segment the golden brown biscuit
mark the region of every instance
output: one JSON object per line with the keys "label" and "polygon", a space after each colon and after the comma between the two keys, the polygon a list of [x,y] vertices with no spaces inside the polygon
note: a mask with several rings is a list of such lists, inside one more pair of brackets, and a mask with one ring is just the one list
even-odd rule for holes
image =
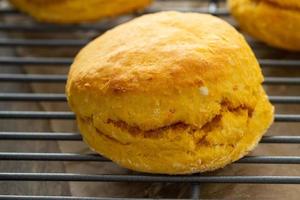
{"label": "golden brown biscuit", "polygon": [[232,14],[239,23],[242,29],[254,37],[272,46],[289,50],[298,51],[300,50],[300,0],[229,0],[229,7]]}
{"label": "golden brown biscuit", "polygon": [[170,12],[161,12],[140,17],[117,27],[107,32],[90,43],[80,51],[70,69],[66,90],[69,105],[76,114],[79,127],[85,141],[92,149],[109,158],[124,167],[139,171],[155,173],[180,174],[209,171],[222,167],[242,157],[255,147],[262,136],[273,120],[273,109],[261,85],[263,78],[260,68],[254,55],[242,36],[232,27],[221,19],[206,14]]}
{"label": "golden brown biscuit", "polygon": [[139,9],[143,8],[150,4],[152,0],[115,0],[111,1],[107,0],[90,0],[86,1],[82,0],[9,0],[13,5],[23,11],[31,15],[38,20],[47,22],[64,23],[77,23],[82,22],[93,21],[108,17],[130,12]]}

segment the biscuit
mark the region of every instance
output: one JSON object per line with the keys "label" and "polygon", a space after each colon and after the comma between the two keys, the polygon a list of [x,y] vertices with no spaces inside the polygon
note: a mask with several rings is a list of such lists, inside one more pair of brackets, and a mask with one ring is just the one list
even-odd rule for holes
{"label": "biscuit", "polygon": [[232,26],[221,19],[205,14],[172,12],[161,12],[140,17],[110,30],[84,47],[76,57],[70,69],[66,88],[67,98],[71,109],[75,112],[80,130],[85,142],[95,151],[124,167],[142,172],[172,174],[185,174],[215,170],[237,160],[245,155],[256,146],[262,136],[273,121],[273,109],[262,87],[263,77],[258,63],[253,53],[244,39]]}
{"label": "biscuit", "polygon": [[300,51],[300,0],[229,0],[229,8],[232,14],[238,22],[242,30],[259,40],[264,42],[271,46],[288,50],[295,51]]}
{"label": "biscuit", "polygon": [[99,20],[103,18],[115,16],[125,13],[128,13],[145,7],[151,3],[151,0],[115,0],[111,1],[105,0],[90,0],[86,1],[80,0],[10,0],[11,3],[17,8],[29,14],[39,21],[64,24],[71,23],[76,23],[94,21]]}

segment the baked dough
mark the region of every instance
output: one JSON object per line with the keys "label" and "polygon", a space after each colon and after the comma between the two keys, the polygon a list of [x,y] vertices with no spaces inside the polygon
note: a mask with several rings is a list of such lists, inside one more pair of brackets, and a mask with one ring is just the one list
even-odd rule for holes
{"label": "baked dough", "polygon": [[262,136],[273,120],[273,109],[261,85],[263,78],[259,65],[254,55],[242,36],[231,26],[221,19],[206,14],[170,12],[161,12],[140,17],[117,27],[107,32],[84,47],[76,57],[69,73],[66,89],[67,96],[70,107],[76,114],[79,127],[85,142],[95,151],[124,167],[143,172],[173,174],[183,174],[208,171],[220,168],[242,157],[255,147]]}
{"label": "baked dough", "polygon": [[77,23],[82,22],[93,21],[101,19],[107,17],[115,16],[121,14],[130,12],[139,9],[146,7],[147,5],[151,3],[151,0],[90,0],[10,0],[11,3],[17,8],[31,15],[35,18],[40,21],[59,23]]}
{"label": "baked dough", "polygon": [[271,46],[294,51],[300,51],[300,0],[229,0],[229,7],[232,14],[239,23],[242,29],[243,30],[259,40],[263,41]]}

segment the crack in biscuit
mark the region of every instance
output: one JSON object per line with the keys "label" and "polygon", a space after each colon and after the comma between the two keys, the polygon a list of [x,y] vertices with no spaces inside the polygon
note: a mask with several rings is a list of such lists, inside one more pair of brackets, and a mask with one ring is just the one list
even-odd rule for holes
{"label": "crack in biscuit", "polygon": [[254,109],[246,105],[240,105],[236,107],[231,106],[229,102],[225,100],[221,102],[221,108],[219,113],[214,116],[211,120],[207,122],[200,128],[190,124],[188,124],[182,121],[174,122],[172,124],[154,129],[150,130],[143,130],[137,126],[132,126],[122,120],[118,120],[118,121],[110,119],[107,119],[106,123],[109,124],[113,124],[114,126],[126,131],[132,135],[137,136],[142,134],[146,138],[155,137],[159,135],[161,133],[169,129],[186,129],[190,128],[192,133],[197,130],[202,130],[205,132],[210,132],[213,127],[217,122],[221,120],[222,116],[222,112],[227,111],[234,113],[234,112],[238,112],[241,110],[247,110],[248,112],[248,118],[251,118],[253,113]]}
{"label": "crack in biscuit", "polygon": [[128,145],[131,144],[127,142],[127,143],[122,142],[110,136],[105,134],[94,126],[92,124],[92,126],[95,130],[97,134],[101,135],[107,139],[120,144],[123,145]]}
{"label": "crack in biscuit", "polygon": [[[148,131],[143,130],[137,126],[131,126],[124,121],[120,120],[116,121],[111,119],[107,119],[106,123],[110,124],[125,131],[133,136],[138,137],[136,136],[141,136],[145,138],[157,138],[161,136],[167,130],[174,129],[172,130],[179,129],[184,130],[191,129],[187,132],[193,135],[197,131],[203,131],[205,134],[195,142],[197,145],[208,146],[229,146],[234,147],[234,144],[212,144],[207,141],[206,138],[211,131],[215,128],[218,127],[218,123],[221,121],[223,113],[227,111],[232,113],[239,112],[242,110],[247,110],[248,116],[247,120],[251,119],[254,109],[244,104],[234,107],[229,101],[225,99],[220,102],[221,107],[220,112],[214,116],[211,120],[207,122],[200,128],[194,126],[181,121],[175,122],[169,125],[161,127],[151,130],[146,130]],[[89,117],[79,117],[79,120],[83,121],[88,124],[94,129],[97,134],[99,134],[112,141],[124,145],[129,145],[129,142],[125,143],[119,140],[104,133],[95,126],[93,120],[93,114]]]}
{"label": "crack in biscuit", "polygon": [[172,124],[154,129],[145,131],[145,130],[140,129],[138,126],[131,126],[124,121],[121,120],[115,121],[111,119],[108,119],[106,123],[109,124],[113,124],[113,126],[117,127],[123,130],[125,130],[129,133],[134,136],[143,135],[145,139],[146,138],[156,138],[163,132],[170,129],[181,129],[185,130],[185,129],[194,127],[193,129],[197,129],[193,126],[185,123],[181,121],[172,123]]}
{"label": "crack in biscuit", "polygon": [[[222,113],[226,111],[228,111],[232,113],[237,112],[241,110],[247,110],[248,116],[248,121],[252,116],[253,110],[254,109],[250,107],[245,105],[240,105],[236,107],[232,106],[229,101],[223,100],[221,103],[221,107],[220,111],[221,112],[216,115],[209,121],[204,124],[201,128],[198,128],[194,126],[181,121],[173,123],[169,125],[157,128],[158,129],[149,130],[145,131],[141,129],[137,126],[131,126],[124,121],[119,120],[117,121],[110,119],[107,120],[107,123],[119,128],[134,136],[141,136],[145,138],[157,138],[160,136],[167,130],[174,129],[172,130],[178,129],[187,130],[185,129],[190,129],[189,133],[193,136],[196,131],[202,131],[205,133],[196,143],[199,145],[210,145],[215,146],[219,144],[216,144],[211,144],[205,140],[208,133],[212,131],[213,129],[217,127],[218,122],[220,122],[222,118]],[[226,145],[224,144],[220,144],[221,145]],[[227,144],[230,145],[234,145],[232,144]]]}

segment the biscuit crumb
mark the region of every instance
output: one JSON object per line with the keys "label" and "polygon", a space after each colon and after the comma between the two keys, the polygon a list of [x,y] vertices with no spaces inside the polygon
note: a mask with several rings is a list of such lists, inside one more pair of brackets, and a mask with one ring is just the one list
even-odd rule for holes
{"label": "biscuit crumb", "polygon": [[199,88],[201,94],[205,96],[208,96],[209,92],[208,88],[203,86]]}
{"label": "biscuit crumb", "polygon": [[92,86],[88,83],[86,83],[85,82],[84,87],[89,88]]}

